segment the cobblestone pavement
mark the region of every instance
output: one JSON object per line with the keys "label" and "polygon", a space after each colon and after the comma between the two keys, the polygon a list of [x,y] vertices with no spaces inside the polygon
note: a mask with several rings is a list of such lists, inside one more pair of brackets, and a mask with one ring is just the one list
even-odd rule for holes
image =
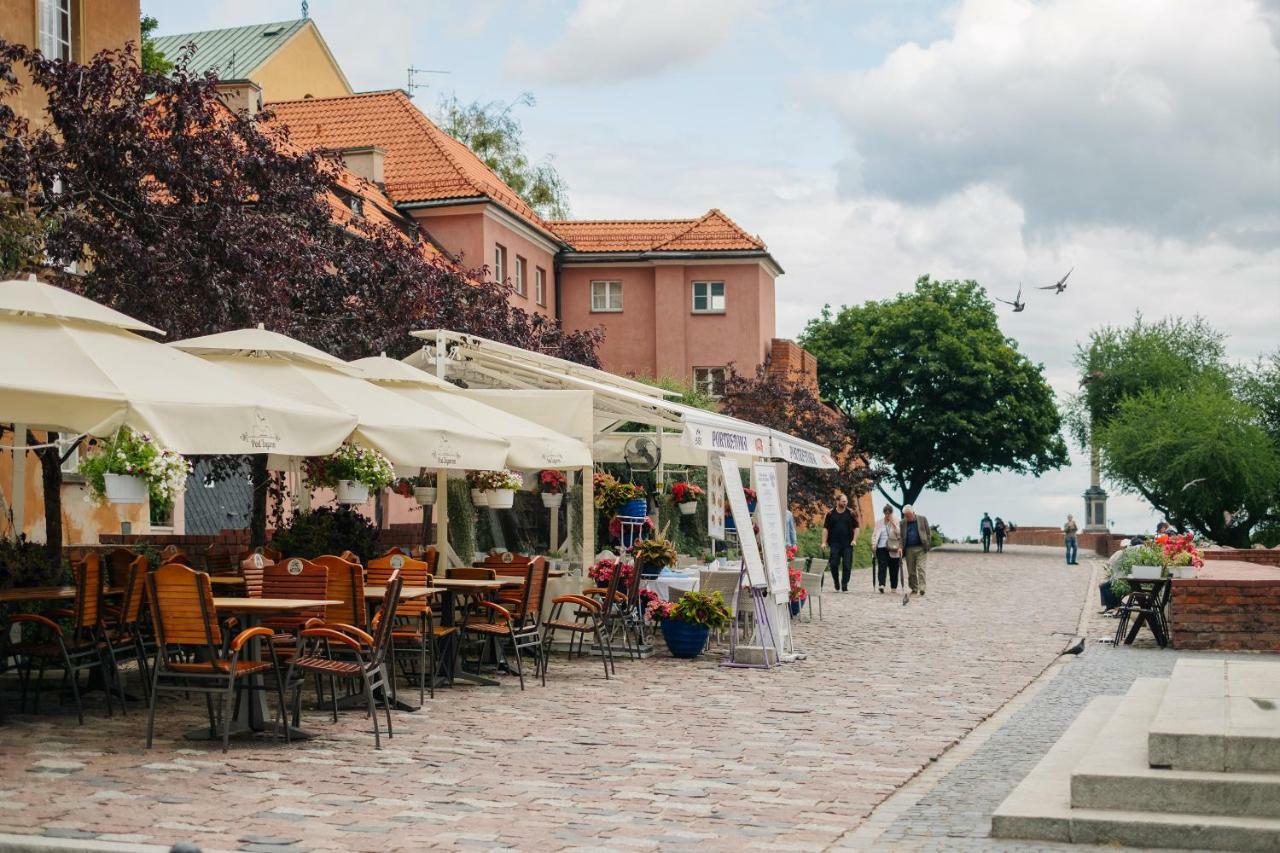
{"label": "cobblestone pavement", "polygon": [[396,736],[376,753],[367,721],[359,712],[345,712],[334,725],[323,712],[304,713],[303,725],[319,736],[291,747],[270,739],[233,746],[228,757],[179,737],[204,716],[200,698],[167,700],[158,715],[156,748],[142,749],[145,714],[135,706],[126,717],[106,718],[101,707],[91,707],[81,728],[71,714],[12,718],[0,730],[0,832],[160,843],[191,839],[207,850],[415,850],[428,848],[611,849],[822,849],[856,827],[876,805],[1017,693],[1057,657],[1076,628],[1090,567],[1065,567],[1051,549],[1011,547],[1000,557],[955,548],[936,552],[930,558],[928,595],[903,607],[900,598],[872,592],[865,572],[856,573],[850,594],[826,594],[824,622],[797,622],[796,641],[809,658],[770,672],[720,668],[715,657],[687,663],[664,656],[618,663],[618,679],[605,682],[597,661],[553,659],[548,686],[520,692],[513,677],[500,687],[443,689],[420,713],[395,715]]}

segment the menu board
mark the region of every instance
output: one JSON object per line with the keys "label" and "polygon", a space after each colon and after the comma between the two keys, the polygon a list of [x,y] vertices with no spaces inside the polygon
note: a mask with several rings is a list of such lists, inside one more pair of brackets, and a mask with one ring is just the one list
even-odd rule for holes
{"label": "menu board", "polygon": [[707,474],[708,486],[707,505],[708,519],[707,517],[708,534],[711,538],[721,540],[725,539],[725,481],[724,474],[716,460],[723,458],[716,454],[711,454],[708,461]]}
{"label": "menu board", "polygon": [[768,582],[752,523],[738,465],[734,460],[722,455],[719,460],[724,483],[725,493],[736,523],[735,525],[741,552],[746,565],[749,584],[753,587],[767,587]]}
{"label": "menu board", "polygon": [[752,465],[758,501],[758,521],[765,566],[767,570],[770,591],[779,603],[790,600],[790,590],[784,529],[777,468],[771,463],[759,463]]}

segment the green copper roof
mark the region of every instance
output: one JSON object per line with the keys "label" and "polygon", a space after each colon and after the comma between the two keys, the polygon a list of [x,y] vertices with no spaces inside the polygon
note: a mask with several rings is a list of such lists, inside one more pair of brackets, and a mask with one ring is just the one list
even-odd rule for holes
{"label": "green copper roof", "polygon": [[187,44],[194,43],[196,47],[188,69],[197,75],[213,69],[223,79],[245,78],[307,23],[308,18],[288,21],[156,37],[155,45],[171,61],[176,61]]}

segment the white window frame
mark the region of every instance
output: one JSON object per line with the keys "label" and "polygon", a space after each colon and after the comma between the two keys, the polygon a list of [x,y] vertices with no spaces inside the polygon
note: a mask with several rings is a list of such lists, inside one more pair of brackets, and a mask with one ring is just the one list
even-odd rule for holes
{"label": "white window frame", "polygon": [[727,375],[727,369],[723,366],[694,366],[693,371],[693,382],[696,389],[704,391],[713,398],[718,398],[722,396]]}
{"label": "white window frame", "polygon": [[505,283],[506,279],[507,259],[507,250],[505,246],[495,243],[494,256],[494,274],[495,278],[498,283]]}
{"label": "white window frame", "polygon": [[591,313],[620,313],[624,310],[623,291],[623,283],[619,280],[593,280],[591,284]]}
{"label": "white window frame", "polygon": [[39,48],[47,59],[72,59],[71,43],[72,39],[71,22],[71,0],[37,0],[37,23]]}
{"label": "white window frame", "polygon": [[515,259],[514,274],[514,289],[517,294],[521,296],[527,296],[526,274],[527,268],[527,260],[521,256],[517,255]]}
{"label": "white window frame", "polygon": [[[693,281],[691,289],[691,307],[692,313],[703,314],[725,314],[727,301],[725,283],[721,281]],[[704,300],[704,307],[698,308],[699,297]]]}
{"label": "white window frame", "polygon": [[544,307],[547,305],[546,291],[546,270],[540,267],[535,267],[535,278],[534,293],[535,303]]}

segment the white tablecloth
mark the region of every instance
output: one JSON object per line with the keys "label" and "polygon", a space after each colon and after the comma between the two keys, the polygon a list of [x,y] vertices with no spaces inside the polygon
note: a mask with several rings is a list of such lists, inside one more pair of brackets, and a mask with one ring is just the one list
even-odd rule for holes
{"label": "white tablecloth", "polygon": [[699,583],[699,576],[695,571],[686,576],[674,575],[661,575],[656,578],[648,579],[642,579],[642,588],[648,589],[654,592],[663,600],[668,600],[668,590],[678,590],[682,592],[697,590]]}

